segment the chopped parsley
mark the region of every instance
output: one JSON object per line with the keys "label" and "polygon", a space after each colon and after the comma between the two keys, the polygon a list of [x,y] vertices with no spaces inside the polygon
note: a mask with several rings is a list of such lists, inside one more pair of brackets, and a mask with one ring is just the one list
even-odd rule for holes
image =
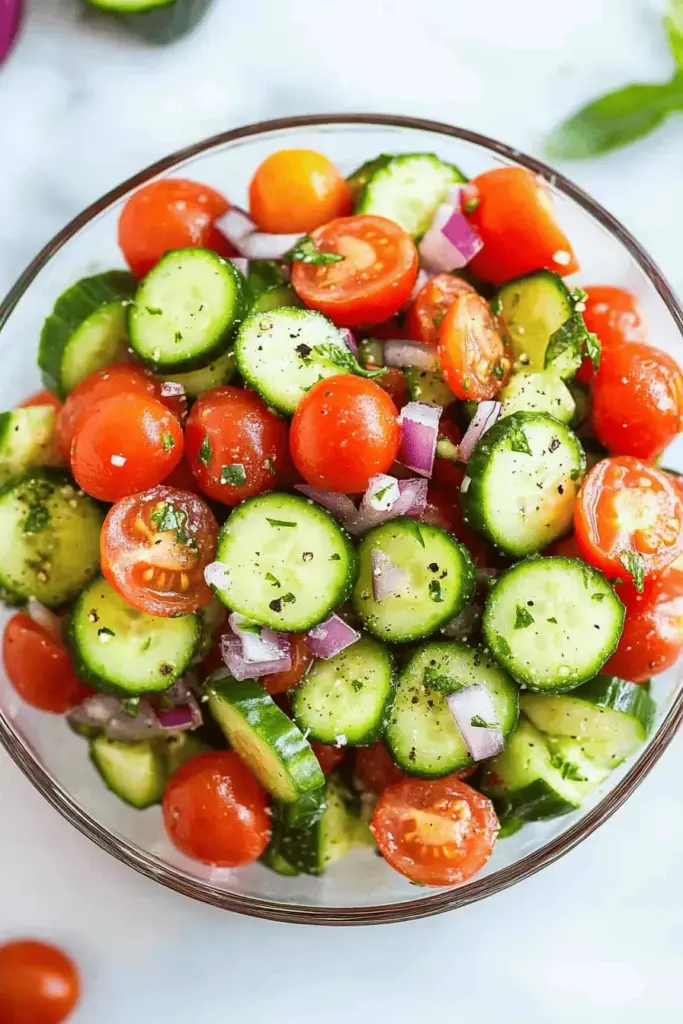
{"label": "chopped parsley", "polygon": [[602,593],[597,592],[592,595],[591,599],[594,601],[602,602],[604,600],[606,595]]}
{"label": "chopped parsley", "polygon": [[516,615],[514,629],[526,628],[535,622],[535,620],[525,607],[518,605],[516,607]]}
{"label": "chopped parsley", "polygon": [[620,555],[619,560],[624,567],[629,573],[636,589],[639,593],[643,593],[645,570],[645,562],[642,554],[631,551],[623,551]]}
{"label": "chopped parsley", "polygon": [[291,521],[287,521],[266,517],[266,521],[272,526],[277,527],[285,527],[294,528],[297,526],[296,522]]}
{"label": "chopped parsley", "polygon": [[246,481],[246,473],[243,464],[238,464],[225,465],[222,467],[220,481],[223,484],[229,484],[234,486],[243,485]]}
{"label": "chopped parsley", "polygon": [[470,724],[472,727],[481,728],[486,728],[497,729],[498,727],[496,723],[491,723],[486,721],[481,715],[476,715],[471,718]]}
{"label": "chopped parsley", "polygon": [[551,765],[561,773],[562,778],[572,781],[581,782],[587,781],[586,777],[582,775],[577,765],[567,761],[558,754],[553,754],[551,757]]}
{"label": "chopped parsley", "polygon": [[137,696],[125,698],[121,702],[121,709],[123,713],[133,718],[138,716],[140,705],[140,698],[138,694]]}
{"label": "chopped parsley", "polygon": [[265,579],[269,582],[274,586],[280,587],[281,585],[280,581],[270,572],[265,573]]}
{"label": "chopped parsley", "polygon": [[522,426],[515,424],[510,424],[508,431],[508,438],[511,450],[528,455],[533,455],[525,432]]}
{"label": "chopped parsley", "polygon": [[274,461],[271,457],[267,457],[264,461],[264,465],[265,467],[271,475],[275,475],[276,470],[275,469]]}
{"label": "chopped parsley", "polygon": [[436,603],[442,603],[444,599],[440,582],[437,580],[430,580],[429,585],[429,594],[432,601]]}
{"label": "chopped parsley", "polygon": [[199,449],[197,456],[197,460],[201,463],[208,469],[213,454],[211,445],[208,434],[205,434]]}
{"label": "chopped parsley", "polygon": [[465,687],[457,683],[450,677],[440,672],[435,668],[431,666],[425,669],[423,677],[423,682],[425,686],[446,693],[452,693]]}
{"label": "chopped parsley", "polygon": [[146,312],[150,315],[162,315],[162,309],[158,307],[149,306],[145,306]]}
{"label": "chopped parsley", "polygon": [[283,595],[281,599],[284,604],[290,604],[296,602],[296,598],[294,594],[289,592]]}
{"label": "chopped parsley", "polygon": [[359,692],[363,687],[363,682],[357,679],[353,679],[351,683],[354,692]]}
{"label": "chopped parsley", "polygon": [[196,541],[185,529],[188,518],[187,513],[170,502],[157,503],[150,516],[150,520],[159,533],[164,532],[174,531],[176,541],[191,548],[196,548]]}
{"label": "chopped parsley", "polygon": [[467,214],[470,214],[476,211],[481,202],[481,198],[478,196],[472,196],[464,199],[462,206],[463,212]]}
{"label": "chopped parsley", "polygon": [[295,262],[300,262],[305,264],[322,265],[333,264],[342,261],[345,257],[340,254],[332,252],[319,250],[313,238],[309,235],[304,235],[283,257],[284,262],[290,263]]}
{"label": "chopped parsley", "polygon": [[25,533],[37,533],[42,531],[47,528],[50,522],[50,512],[47,506],[43,504],[38,504],[30,508],[25,520],[23,529]]}
{"label": "chopped parsley", "polygon": [[162,445],[164,451],[168,451],[172,450],[175,446],[175,441],[170,433],[165,433],[162,438]]}

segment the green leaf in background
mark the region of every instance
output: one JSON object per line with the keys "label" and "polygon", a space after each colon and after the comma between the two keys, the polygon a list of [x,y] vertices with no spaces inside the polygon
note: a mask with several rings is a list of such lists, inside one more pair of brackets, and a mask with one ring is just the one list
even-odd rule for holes
{"label": "green leaf in background", "polygon": [[683,70],[683,0],[670,0],[669,11],[664,18],[664,23],[668,37],[669,46],[677,66],[679,69]]}

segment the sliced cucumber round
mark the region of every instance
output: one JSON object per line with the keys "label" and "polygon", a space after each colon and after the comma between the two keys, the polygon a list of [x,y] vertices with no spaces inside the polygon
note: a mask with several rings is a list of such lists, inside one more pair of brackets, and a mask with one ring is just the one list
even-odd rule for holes
{"label": "sliced cucumber round", "polygon": [[541,412],[552,416],[564,424],[569,424],[575,415],[576,405],[572,393],[560,377],[549,370],[537,372],[520,372],[513,374],[505,388],[500,392],[499,399],[503,404],[501,416],[505,417],[518,412]]}
{"label": "sliced cucumber round", "polygon": [[455,402],[455,396],[443,379],[439,372],[406,368],[403,372],[407,382],[410,399],[446,408]]}
{"label": "sliced cucumber round", "polygon": [[181,383],[188,398],[196,398],[205,391],[229,383],[233,378],[235,371],[235,361],[234,352],[232,347],[199,369],[179,374],[165,374],[160,376],[160,380]]}
{"label": "sliced cucumber round", "polygon": [[154,741],[125,742],[107,739],[103,734],[90,741],[90,757],[106,786],[124,802],[141,811],[161,801],[168,778],[168,770],[162,742]]}
{"label": "sliced cucumber round", "polygon": [[0,413],[0,485],[24,473],[32,467],[54,465],[58,461],[52,446],[52,441],[56,416],[55,408],[51,405],[24,407]]}
{"label": "sliced cucumber round", "polygon": [[425,233],[429,227],[439,204],[445,201],[449,187],[467,181],[458,168],[439,159],[434,153],[397,154],[387,159],[380,157],[378,161],[367,164],[355,174],[355,183],[363,182],[362,190],[355,206],[356,212],[382,216],[394,221],[415,238]]}
{"label": "sliced cucumber round", "polygon": [[543,270],[513,280],[502,286],[492,305],[493,312],[501,318],[511,342],[513,356],[516,366],[533,371],[545,370],[546,351],[551,335],[560,329],[574,314],[574,304],[570,293],[562,278],[553,271]]}

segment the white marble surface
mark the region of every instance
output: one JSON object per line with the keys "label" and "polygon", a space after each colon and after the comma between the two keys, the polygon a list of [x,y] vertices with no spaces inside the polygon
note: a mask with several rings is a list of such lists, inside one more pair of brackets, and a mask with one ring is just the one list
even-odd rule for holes
{"label": "white marble surface", "polygon": [[[433,1019],[564,1024],[679,1020],[683,1004],[678,978],[683,947],[683,817],[680,813],[683,743],[679,737],[628,804],[578,850],[542,874],[490,900],[440,918],[387,928],[325,931],[251,921],[194,904],[137,876],[85,840],[43,802],[2,751],[0,755],[0,937],[31,933],[52,937],[72,950],[84,973],[85,996],[75,1024],[147,1024],[151,1021],[225,1020],[256,1024],[278,1017],[301,1022],[392,1019],[396,1024]],[[0,72],[0,291],[4,292],[36,250],[76,212],[123,178],[175,148],[239,123],[294,113],[361,110],[419,114],[481,130],[534,153],[556,119],[596,92],[634,77],[662,78],[669,70],[654,0],[553,0],[345,0],[215,0],[211,14],[193,36],[166,50],[150,48],[121,32],[84,19],[78,0],[30,0],[27,26],[9,63]],[[683,123],[680,119],[626,153],[568,170],[631,228],[682,290],[680,172],[683,154]]]}

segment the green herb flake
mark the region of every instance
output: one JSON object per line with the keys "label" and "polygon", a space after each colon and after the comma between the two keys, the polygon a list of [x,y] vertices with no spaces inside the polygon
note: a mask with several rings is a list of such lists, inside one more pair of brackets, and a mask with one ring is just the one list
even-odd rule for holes
{"label": "green herb flake", "polygon": [[164,451],[168,451],[172,450],[175,446],[175,442],[172,435],[169,433],[165,433],[162,438],[162,445]]}
{"label": "green herb flake", "polygon": [[473,197],[465,199],[462,205],[463,213],[470,214],[475,212],[479,206],[481,202],[481,198],[478,196],[473,196]]}
{"label": "green herb flake", "polygon": [[525,454],[531,456],[532,452],[525,432],[522,426],[512,422],[512,416],[508,421],[509,426],[507,436],[511,450],[516,452]]}
{"label": "green herb flake", "polygon": [[140,705],[140,696],[131,696],[133,697],[124,698],[121,702],[121,711],[132,718],[136,718],[138,716]]}
{"label": "green herb flake", "polygon": [[496,364],[492,369],[492,374],[495,378],[500,379],[504,378],[505,372],[504,367],[500,364]]}
{"label": "green herb flake", "polygon": [[287,521],[266,517],[266,521],[273,527],[283,527],[294,528],[297,526],[296,522],[291,521]]}
{"label": "green herb flake", "polygon": [[582,774],[577,765],[564,759],[559,754],[553,753],[550,760],[552,767],[559,771],[563,778],[571,781],[582,782],[588,781],[586,777]]}
{"label": "green herb flake", "polygon": [[501,657],[511,657],[512,651],[509,643],[503,636],[497,636],[495,646],[496,646]]}
{"label": "green herb flake", "polygon": [[243,485],[246,481],[246,473],[243,464],[238,464],[225,465],[222,467],[220,481],[223,484],[228,484],[234,486]]}
{"label": "green herb flake", "polygon": [[50,522],[50,512],[47,506],[42,504],[38,504],[29,509],[23,527],[24,532],[32,534],[41,532],[49,526]]}
{"label": "green herb flake", "polygon": [[345,259],[344,255],[332,252],[320,250],[317,246],[313,238],[309,235],[305,235],[283,256],[283,261],[288,263],[299,262],[304,264],[321,265],[325,265],[337,263]]}
{"label": "green herb flake", "polygon": [[483,717],[479,715],[475,715],[470,722],[470,726],[478,728],[486,728],[497,729],[498,727],[496,723],[491,723],[486,721]]}
{"label": "green herb flake", "polygon": [[557,624],[558,622],[557,618],[553,617],[549,617],[547,620],[547,622],[553,624]]}
{"label": "green herb flake", "polygon": [[[333,554],[329,556],[329,560],[335,561],[339,561],[341,557],[339,553],[333,553]],[[305,552],[304,555],[306,554]]]}
{"label": "green herb flake", "polygon": [[514,629],[526,628],[535,622],[533,617],[526,608],[520,605],[516,605],[516,615]]}
{"label": "green herb flake", "polygon": [[280,581],[270,572],[265,573],[265,579],[269,582],[274,586],[280,587],[281,585]]}
{"label": "green herb flake", "polygon": [[437,580],[430,580],[429,585],[429,594],[432,601],[436,603],[442,603],[444,599],[440,582]]}
{"label": "green herb flake", "polygon": [[425,669],[423,677],[423,684],[427,687],[448,694],[452,693],[464,688],[462,684],[457,683],[454,679],[440,672],[435,668],[430,666]]}
{"label": "green herb flake", "polygon": [[182,332],[178,330],[175,333],[174,337],[174,341],[177,343],[182,341],[183,337]]}
{"label": "green herb flake", "polygon": [[296,602],[296,598],[294,594],[289,592],[283,595],[281,599],[284,604],[291,604]]}
{"label": "green herb flake", "polygon": [[195,539],[187,533],[185,528],[188,518],[187,513],[170,502],[159,502],[153,510],[149,518],[159,532],[175,532],[175,538],[178,543],[194,549],[197,547]]}
{"label": "green herb flake", "polygon": [[637,592],[642,593],[644,588],[645,566],[645,562],[642,554],[631,551],[623,551],[620,555],[619,560],[630,575]]}
{"label": "green herb flake", "polygon": [[201,443],[197,456],[197,461],[203,464],[206,469],[208,469],[213,453],[208,433],[205,433],[204,437]]}
{"label": "green herb flake", "polygon": [[605,598],[606,594],[597,592],[593,593],[591,599],[594,601],[602,602]]}
{"label": "green herb flake", "polygon": [[351,683],[352,688],[354,692],[359,692],[363,687],[363,682],[357,679],[353,679]]}
{"label": "green herb flake", "polygon": [[148,637],[141,646],[140,650],[143,653],[149,650],[152,642],[151,637]]}

